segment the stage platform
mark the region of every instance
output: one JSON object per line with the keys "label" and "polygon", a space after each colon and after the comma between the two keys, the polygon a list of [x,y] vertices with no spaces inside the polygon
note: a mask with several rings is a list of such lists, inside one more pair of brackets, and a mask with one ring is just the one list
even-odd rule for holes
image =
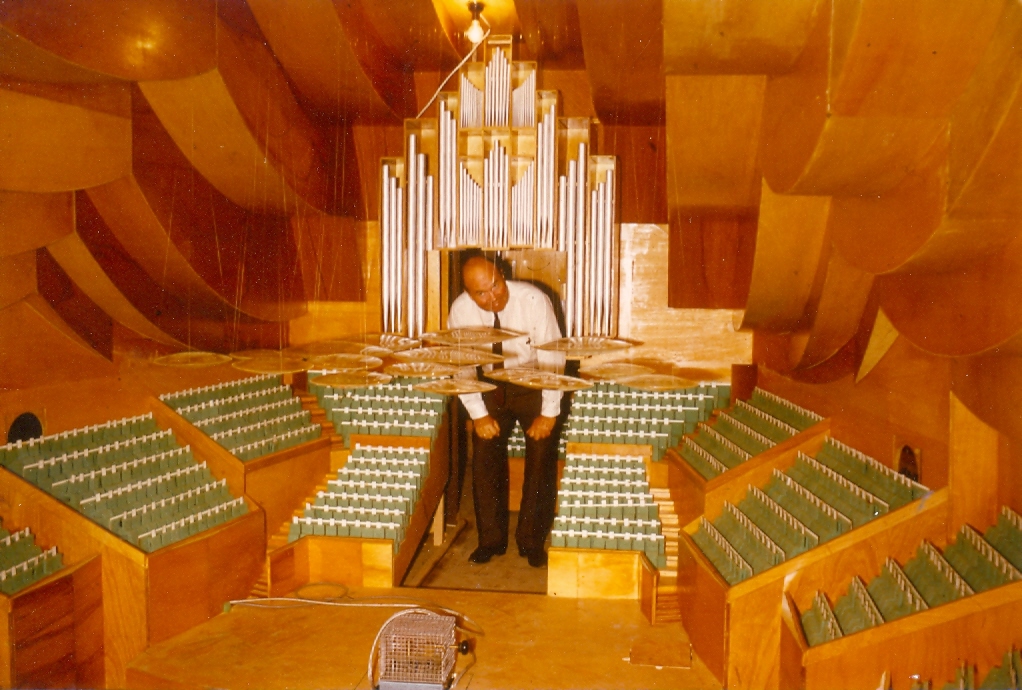
{"label": "stage platform", "polygon": [[[397,588],[351,590],[348,596],[355,600],[373,597],[401,597],[430,602],[465,613],[486,632],[475,640],[476,661],[454,687],[478,690],[489,688],[621,688],[717,688],[721,687],[698,659],[691,656],[686,634],[678,623],[650,626],[634,602],[563,599],[542,595]],[[365,665],[376,631],[396,609],[308,605],[294,608],[259,609],[241,605],[178,636],[150,648],[130,665],[127,681],[130,688],[336,688],[369,689]],[[312,586],[302,592],[307,597],[324,598],[339,595],[343,590],[333,586]],[[465,669],[473,657],[459,656],[457,669]]]}

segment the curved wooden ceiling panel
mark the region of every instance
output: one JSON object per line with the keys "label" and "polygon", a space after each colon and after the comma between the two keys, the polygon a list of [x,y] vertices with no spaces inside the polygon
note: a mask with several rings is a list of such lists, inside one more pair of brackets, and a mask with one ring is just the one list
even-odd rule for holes
{"label": "curved wooden ceiling panel", "polygon": [[780,332],[796,331],[804,327],[807,307],[811,298],[825,247],[831,204],[829,197],[783,195],[774,193],[764,181],[761,194],[758,228],[750,287],[745,310],[741,317],[740,328]]}
{"label": "curved wooden ceiling panel", "polygon": [[94,71],[128,80],[177,79],[210,70],[216,61],[215,0],[8,0],[0,4],[0,23],[3,27],[67,61]]}
{"label": "curved wooden ceiling panel", "polygon": [[667,74],[773,74],[788,71],[804,47],[815,19],[819,0],[787,0],[781,11],[777,5],[756,0],[719,0],[715,2],[664,2],[663,13],[664,34],[669,38],[664,43],[664,67]]}
{"label": "curved wooden ceiling panel", "polygon": [[576,0],[516,0],[514,4],[521,25],[522,35],[531,59],[539,60],[544,69],[571,70],[579,70],[585,68],[585,58],[582,43],[577,4]]}
{"label": "curved wooden ceiling panel", "polygon": [[898,270],[934,236],[946,215],[948,190],[947,137],[942,137],[921,164],[919,169],[912,172],[895,188],[881,194],[867,194],[834,197],[831,221],[831,234],[836,251],[848,262],[869,273],[880,274]]}
{"label": "curved wooden ceiling panel", "polygon": [[63,101],[16,91],[9,88],[0,88],[0,183],[0,189],[28,192],[62,192],[105,183],[122,176],[131,169],[131,125],[127,87],[103,88],[96,98],[119,100],[127,109],[123,115],[87,107],[91,93],[87,86]]}
{"label": "curved wooden ceiling panel", "polygon": [[39,194],[8,192],[0,192],[0,257],[10,256],[45,246],[65,235],[72,232],[74,224],[73,195],[69,193]]}
{"label": "curved wooden ceiling panel", "polygon": [[766,77],[754,75],[711,75],[707,76],[670,76],[666,78],[667,114],[666,118],[668,199],[669,208],[703,207],[755,208],[759,201],[761,177],[756,155],[760,132]]}
{"label": "curved wooden ceiling panel", "polygon": [[633,0],[629,2],[581,2],[577,6],[587,73],[597,116],[606,124],[660,125],[664,122],[665,95],[664,91],[662,9],[662,0]]}
{"label": "curved wooden ceiling panel", "polygon": [[[460,43],[454,26],[443,4],[434,0],[332,0],[350,36],[362,36],[369,32],[380,40],[387,53],[401,64],[423,71],[450,70],[460,61],[461,57],[455,47],[455,42]],[[509,4],[513,16],[514,4]]]}
{"label": "curved wooden ceiling panel", "polygon": [[[260,321],[236,312],[229,318],[207,315],[183,303],[156,283],[132,258],[110,230],[85,192],[77,192],[76,197],[76,233],[98,267],[121,295],[151,324],[179,342],[192,348],[227,351],[265,345],[278,346],[287,328],[279,323]],[[244,263],[239,272],[238,301],[286,302],[277,282],[268,280],[268,272],[258,256],[252,263],[254,277],[268,284],[263,287],[253,286],[251,278],[244,275]],[[245,242],[250,244],[259,231],[246,229]],[[243,246],[241,252],[253,251],[249,246]],[[273,295],[261,294],[263,290]]]}
{"label": "curved wooden ceiling panel", "polygon": [[147,338],[164,344],[182,347],[185,345],[164,332],[146,318],[116,286],[93,256],[76,231],[48,245],[47,249],[61,267],[91,300],[97,304],[118,323]]}
{"label": "curved wooden ceiling panel", "polygon": [[814,305],[810,310],[813,315],[812,325],[800,340],[799,346],[792,354],[792,365],[802,369],[817,366],[831,358],[854,337],[858,329],[870,295],[874,277],[844,261],[839,254],[831,251],[819,295],[813,298]]}
{"label": "curved wooden ceiling panel", "polygon": [[26,389],[46,383],[60,382],[65,383],[103,376],[115,377],[117,372],[112,363],[102,357],[65,324],[59,315],[39,295],[33,295],[0,311],[0,332],[18,335],[4,340],[4,356],[0,358],[0,387],[9,390]]}
{"label": "curved wooden ceiling panel", "polygon": [[1022,291],[1022,240],[1017,240],[1006,246],[1000,253],[973,261],[970,265],[952,272],[888,275],[877,279],[882,308],[899,332],[922,350],[938,355],[953,356],[967,356],[992,351],[1019,336],[1022,331],[1022,301],[1016,298]]}
{"label": "curved wooden ceiling panel", "polygon": [[[179,248],[152,209],[136,179],[132,176],[85,191],[108,227],[134,261],[147,273],[152,280],[194,311],[211,318],[232,318],[235,314],[235,307],[202,278]],[[258,318],[280,316],[274,309],[270,314],[250,314]]]}
{"label": "curved wooden ceiling panel", "polygon": [[343,24],[331,0],[248,0],[248,5],[277,58],[311,111],[361,122],[398,121],[401,116],[414,116],[414,88],[410,71],[405,69],[380,47],[380,42],[352,27],[352,34]]}
{"label": "curved wooden ceiling panel", "polygon": [[216,69],[197,76],[178,80],[139,82],[139,86],[167,131],[194,166],[226,196],[244,208],[257,212],[290,215],[302,204],[330,212],[334,199],[328,159],[332,146],[298,104],[288,86],[286,77],[261,39],[236,30],[218,18],[219,59]]}
{"label": "curved wooden ceiling panel", "polygon": [[869,117],[947,118],[978,64],[1005,9],[1004,0],[990,2],[948,3],[943,0],[918,0],[893,4],[884,0],[859,0],[855,2],[835,2],[831,25],[831,57],[829,75],[829,105],[833,114]]}
{"label": "curved wooden ceiling panel", "polygon": [[[151,214],[170,241],[197,276],[233,308],[259,319],[278,321],[290,318],[304,309],[293,303],[293,292],[281,289],[282,266],[293,266],[294,250],[286,216],[256,214],[233,203],[196,171],[165,130],[140,93],[136,93],[133,123],[134,150],[133,179],[144,199],[116,202],[127,203],[141,214],[134,222]],[[271,224],[275,229],[261,247],[251,248],[251,227]],[[263,260],[246,265],[246,258],[253,252],[276,255],[280,265]],[[246,286],[249,282],[264,286],[261,290],[267,299],[254,299]],[[104,205],[104,215],[111,214],[110,209]],[[122,231],[114,221],[118,233]]]}
{"label": "curved wooden ceiling panel", "polygon": [[[764,174],[774,190],[802,194],[876,194],[889,191],[917,167],[943,132],[954,103],[962,93],[991,36],[1001,10],[990,3],[951,6],[938,1],[900,4],[895,12],[884,2],[870,0],[859,3],[836,3],[832,11],[824,5],[806,48],[790,74],[773,77],[768,82],[763,143],[760,152]],[[963,46],[956,43],[965,35]]]}
{"label": "curved wooden ceiling panel", "polygon": [[70,62],[13,33],[0,25],[0,75],[13,80],[37,82],[69,84],[106,82],[117,81],[114,77],[96,72]]}

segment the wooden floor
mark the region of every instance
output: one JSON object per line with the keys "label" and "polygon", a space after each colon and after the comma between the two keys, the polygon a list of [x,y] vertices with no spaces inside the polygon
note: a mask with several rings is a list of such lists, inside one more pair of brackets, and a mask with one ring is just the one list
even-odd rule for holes
{"label": "wooden floor", "polygon": [[[677,624],[651,626],[640,613],[637,602],[561,599],[544,595],[401,588],[390,590],[351,591],[353,600],[382,596],[412,597],[457,610],[475,621],[486,633],[476,639],[476,661],[457,684],[456,688],[637,688],[720,688],[699,660],[691,657],[685,631]],[[376,632],[395,609],[308,605],[295,608],[259,609],[239,606],[177,637],[150,648],[130,665],[128,681],[131,688],[346,688],[369,689],[365,665]],[[335,588],[311,587],[302,594],[323,599],[340,594]],[[457,669],[465,669],[472,655],[459,658]]]}

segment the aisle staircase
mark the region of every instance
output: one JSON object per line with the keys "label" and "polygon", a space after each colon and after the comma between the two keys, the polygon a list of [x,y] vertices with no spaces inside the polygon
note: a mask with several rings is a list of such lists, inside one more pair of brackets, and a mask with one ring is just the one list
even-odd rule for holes
{"label": "aisle staircase", "polygon": [[659,507],[659,513],[665,544],[666,561],[664,566],[659,569],[659,577],[657,591],[656,607],[652,623],[681,622],[680,602],[678,596],[678,560],[680,524],[669,489],[650,489],[654,500]]}

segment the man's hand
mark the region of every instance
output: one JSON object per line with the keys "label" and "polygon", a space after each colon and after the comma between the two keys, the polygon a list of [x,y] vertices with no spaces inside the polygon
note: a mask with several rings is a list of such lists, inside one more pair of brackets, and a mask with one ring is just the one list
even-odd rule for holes
{"label": "man's hand", "polygon": [[487,415],[473,421],[475,434],[482,439],[487,440],[494,438],[500,434],[500,426],[492,416]]}
{"label": "man's hand", "polygon": [[540,415],[536,417],[526,432],[527,435],[534,440],[541,440],[548,437],[551,434],[556,421],[556,417],[548,417]]}

